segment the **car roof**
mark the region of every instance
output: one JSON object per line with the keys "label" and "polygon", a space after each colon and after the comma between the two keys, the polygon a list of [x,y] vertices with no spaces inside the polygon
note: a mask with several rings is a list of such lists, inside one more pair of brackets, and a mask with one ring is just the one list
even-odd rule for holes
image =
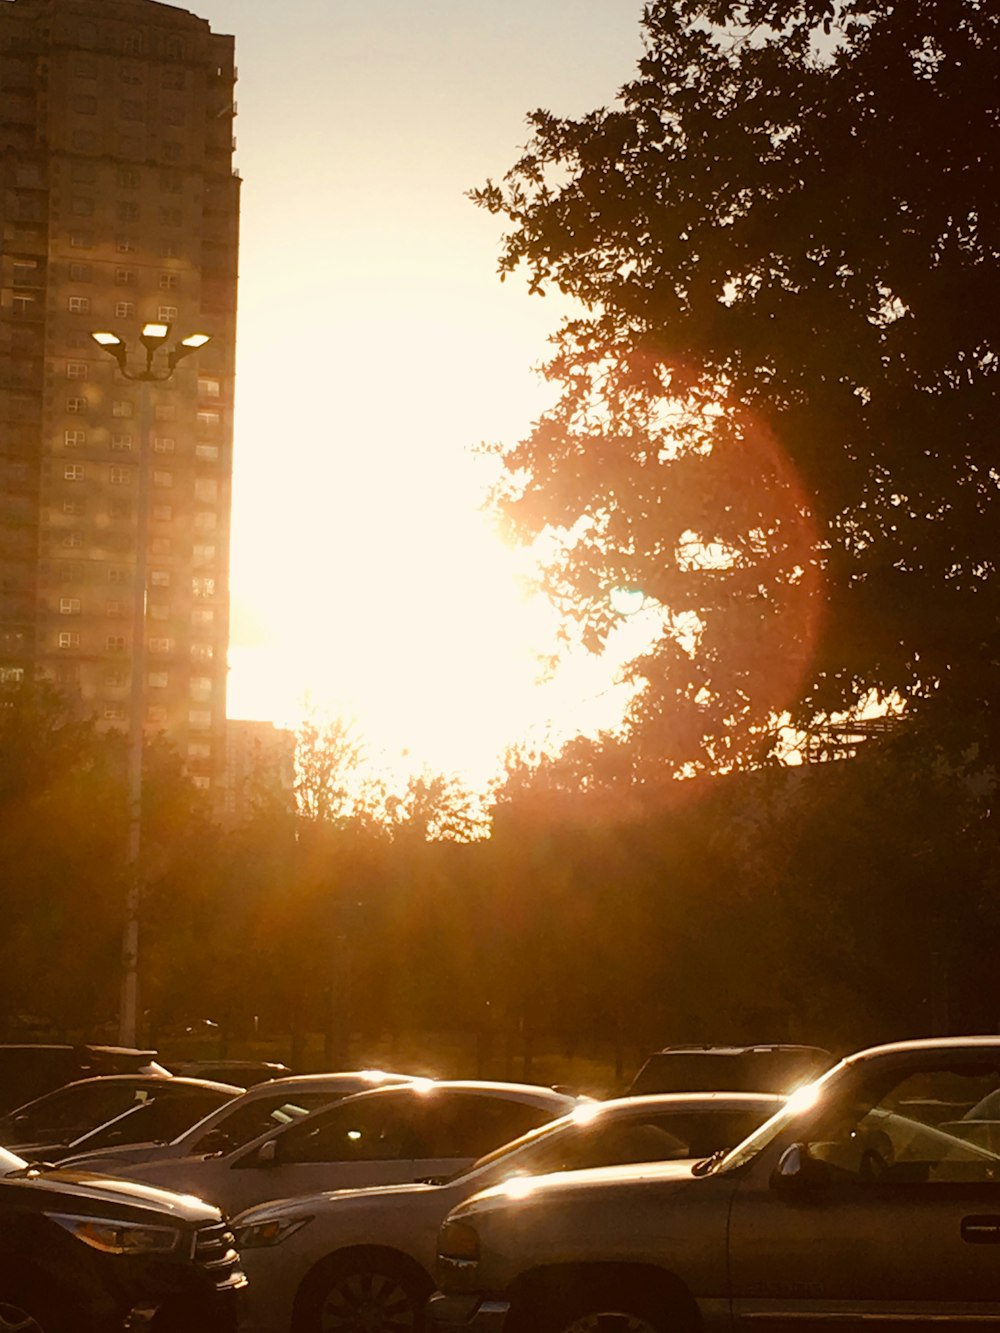
{"label": "car roof", "polygon": [[268,1096],[280,1091],[291,1095],[297,1092],[322,1091],[329,1087],[332,1100],[337,1097],[340,1089],[358,1084],[357,1092],[376,1090],[382,1087],[403,1085],[414,1081],[415,1076],[376,1070],[358,1070],[293,1075],[264,1081],[248,1089],[245,1094],[246,1098]]}
{"label": "car roof", "polygon": [[848,1063],[852,1063],[899,1054],[906,1055],[923,1052],[933,1056],[942,1052],[953,1051],[957,1054],[1000,1054],[1000,1034],[984,1034],[950,1037],[938,1037],[903,1040],[879,1045],[851,1053],[846,1059]]}
{"label": "car roof", "polygon": [[812,1045],[781,1043],[758,1043],[743,1045],[684,1044],[667,1046],[652,1054],[657,1055],[684,1054],[700,1054],[729,1057],[760,1053],[786,1052],[830,1056],[830,1052],[822,1047]]}
{"label": "car roof", "polygon": [[776,1110],[786,1102],[787,1096],[779,1093],[736,1091],[708,1091],[704,1092],[683,1092],[626,1096],[590,1103],[597,1111],[614,1108],[626,1111],[631,1107],[644,1107],[648,1109],[708,1110],[739,1109],[773,1105]]}
{"label": "car roof", "polygon": [[234,1097],[244,1093],[244,1088],[215,1081],[164,1074],[122,1074],[100,1075],[72,1081],[51,1090],[14,1109],[20,1111],[34,1104],[65,1093],[71,1089],[124,1084],[139,1087],[146,1086],[160,1088],[169,1086],[175,1091],[185,1088],[202,1089],[228,1092]]}

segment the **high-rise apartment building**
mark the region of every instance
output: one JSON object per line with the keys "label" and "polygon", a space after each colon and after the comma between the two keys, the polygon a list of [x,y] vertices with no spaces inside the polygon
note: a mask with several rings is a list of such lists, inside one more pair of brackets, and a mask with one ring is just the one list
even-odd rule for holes
{"label": "high-rise apartment building", "polygon": [[[234,41],[188,11],[150,0],[0,0],[0,681],[36,672],[59,683],[105,725],[128,727],[141,449],[148,449],[144,716],[148,732],[164,731],[177,744],[198,786],[217,784],[225,761],[225,708],[239,180],[233,169]],[[204,349],[180,362],[169,382],[146,389],[127,378],[90,338],[95,330],[113,330],[126,341],[141,370],[139,331],[147,320],[171,325],[169,345],[195,331],[212,335]]]}

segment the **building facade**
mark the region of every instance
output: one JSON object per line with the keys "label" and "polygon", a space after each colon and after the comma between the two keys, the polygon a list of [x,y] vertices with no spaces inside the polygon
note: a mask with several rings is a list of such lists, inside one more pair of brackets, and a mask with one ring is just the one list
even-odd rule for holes
{"label": "building facade", "polygon": [[[38,674],[59,684],[103,725],[128,729],[140,498],[147,521],[144,707],[147,732],[165,731],[179,749],[196,784],[209,789],[221,783],[225,763],[226,663],[229,623],[228,574],[240,178],[233,170],[235,98],[234,42],[191,13],[153,0],[2,0],[0,18],[0,681]],[[195,331],[212,335],[206,347],[180,362],[168,381],[145,386],[130,380],[90,337],[95,330],[115,331],[130,348],[129,370],[146,367],[138,335],[147,320],[170,325],[168,347]],[[145,455],[147,487],[141,498],[139,461]]]}

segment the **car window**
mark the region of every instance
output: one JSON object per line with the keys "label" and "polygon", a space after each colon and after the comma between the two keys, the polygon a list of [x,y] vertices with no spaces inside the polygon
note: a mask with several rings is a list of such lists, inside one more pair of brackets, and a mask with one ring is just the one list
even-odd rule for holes
{"label": "car window", "polygon": [[341,1104],[325,1112],[320,1111],[292,1126],[276,1140],[277,1158],[282,1163],[394,1160],[412,1157],[414,1104],[412,1098],[375,1097],[352,1104]]}
{"label": "car window", "polygon": [[143,1142],[169,1142],[219,1106],[225,1099],[224,1094],[193,1090],[186,1094],[150,1099],[136,1105],[93,1130],[79,1137],[71,1146],[77,1149],[90,1151],[105,1147]]}
{"label": "car window", "polygon": [[996,1181],[1000,1186],[1000,1155],[961,1135],[961,1117],[1000,1086],[1000,1070],[948,1069],[912,1073],[888,1088],[859,1089],[854,1097],[842,1101],[820,1120],[810,1138],[809,1155],[827,1164],[841,1177],[902,1183],[973,1182]]}
{"label": "car window", "polygon": [[330,1100],[328,1094],[318,1095],[306,1094],[289,1101],[283,1093],[270,1098],[259,1098],[238,1107],[233,1107],[230,1113],[219,1118],[216,1123],[195,1139],[188,1149],[192,1154],[225,1151],[239,1147],[279,1126],[306,1115],[308,1111]]}
{"label": "car window", "polygon": [[477,1093],[437,1091],[422,1098],[413,1155],[420,1158],[479,1157],[552,1119],[551,1113],[541,1108],[506,1098]]}
{"label": "car window", "polygon": [[38,1104],[29,1110],[8,1118],[10,1129],[6,1136],[12,1141],[28,1142],[32,1134],[47,1133],[57,1134],[62,1131],[74,1131],[81,1125],[98,1125],[127,1109],[147,1096],[146,1089],[136,1089],[130,1084],[111,1084],[61,1090],[40,1100]]}

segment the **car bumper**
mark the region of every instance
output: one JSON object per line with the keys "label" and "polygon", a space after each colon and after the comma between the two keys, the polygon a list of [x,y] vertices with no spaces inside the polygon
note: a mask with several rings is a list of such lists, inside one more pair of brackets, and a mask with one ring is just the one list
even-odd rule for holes
{"label": "car bumper", "polygon": [[435,1293],[428,1303],[428,1326],[431,1333],[456,1333],[460,1330],[469,1330],[475,1333],[502,1333],[510,1307],[509,1302],[498,1300],[488,1300],[475,1296]]}
{"label": "car bumper", "polygon": [[247,1276],[248,1285],[242,1299],[240,1333],[287,1333],[291,1327],[295,1297],[302,1280],[312,1265],[313,1260],[307,1255],[305,1259],[285,1251],[285,1245],[251,1248],[241,1251],[242,1266]]}

